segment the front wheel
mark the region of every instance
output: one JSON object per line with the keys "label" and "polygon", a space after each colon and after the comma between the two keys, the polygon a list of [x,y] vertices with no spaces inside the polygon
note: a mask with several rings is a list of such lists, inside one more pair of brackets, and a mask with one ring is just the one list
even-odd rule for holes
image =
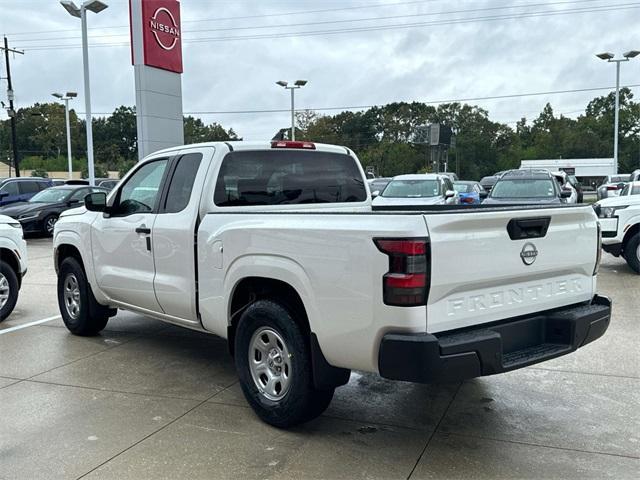
{"label": "front wheel", "polygon": [[640,232],[634,235],[627,243],[624,249],[624,256],[627,262],[631,269],[640,275]]}
{"label": "front wheel", "polygon": [[18,296],[18,279],[16,274],[12,267],[7,263],[3,261],[0,261],[0,322],[9,316],[13,310],[17,302]]}
{"label": "front wheel", "polygon": [[109,318],[108,309],[97,303],[94,297],[82,266],[76,258],[70,257],[63,260],[59,269],[57,289],[59,307],[62,318],[66,326],[71,333],[81,336],[92,336],[98,334],[106,325]]}
{"label": "front wheel", "polygon": [[335,389],[319,390],[314,387],[312,372],[311,354],[308,338],[293,317],[294,314],[281,304],[268,300],[259,300],[248,307],[240,318],[235,337],[235,362],[242,389],[245,397],[258,416],[267,423],[280,428],[286,428],[311,420],[319,415],[329,406]]}
{"label": "front wheel", "polygon": [[58,219],[57,215],[52,214],[52,215],[47,216],[43,221],[43,229],[44,233],[48,236],[52,236],[54,232],[54,228],[56,223]]}

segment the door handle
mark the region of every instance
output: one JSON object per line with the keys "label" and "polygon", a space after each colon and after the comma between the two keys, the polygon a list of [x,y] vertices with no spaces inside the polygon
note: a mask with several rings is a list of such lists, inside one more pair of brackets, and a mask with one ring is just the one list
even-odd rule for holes
{"label": "door handle", "polygon": [[551,221],[551,217],[539,217],[535,218],[530,218],[512,219],[508,222],[507,231],[512,240],[516,240],[532,238],[541,238],[545,237]]}
{"label": "door handle", "polygon": [[151,234],[151,229],[143,226],[139,227],[138,226],[135,230],[136,233],[143,234]]}

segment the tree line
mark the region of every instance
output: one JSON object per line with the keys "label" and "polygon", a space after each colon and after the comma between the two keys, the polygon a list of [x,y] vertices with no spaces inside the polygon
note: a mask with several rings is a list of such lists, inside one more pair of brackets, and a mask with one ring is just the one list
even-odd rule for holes
{"label": "tree line", "polygon": [[[445,151],[450,171],[457,169],[461,178],[476,179],[500,170],[519,167],[522,159],[613,157],[614,93],[592,99],[583,113],[575,119],[556,114],[548,103],[539,115],[531,120],[523,118],[513,126],[489,120],[489,111],[477,106],[459,103],[451,103],[434,106],[419,102],[399,102],[355,112],[346,111],[333,115],[322,115],[313,111],[297,112],[297,139],[344,145],[355,151],[364,167],[372,167],[381,177],[432,170],[429,147],[416,139],[419,127],[432,123],[440,123],[451,127],[455,133],[455,145]],[[66,139],[63,104],[43,103],[17,110],[17,135],[22,169],[66,170]],[[94,153],[97,174],[109,170],[127,171],[137,160],[137,146],[135,108],[120,105],[110,116],[93,118]],[[623,87],[620,94],[620,128],[619,161],[621,173],[640,167],[640,103],[635,101],[630,90]],[[212,141],[241,140],[236,132],[217,123],[206,124],[199,118],[184,116],[185,143]],[[70,110],[72,146],[75,169],[85,168],[86,144],[84,120]],[[0,161],[11,157],[9,121],[0,122]],[[274,125],[274,134],[279,131],[280,125]]]}

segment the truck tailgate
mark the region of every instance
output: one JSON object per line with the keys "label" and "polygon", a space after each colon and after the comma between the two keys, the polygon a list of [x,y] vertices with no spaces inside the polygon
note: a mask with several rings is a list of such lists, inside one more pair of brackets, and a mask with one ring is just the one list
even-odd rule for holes
{"label": "truck tailgate", "polygon": [[427,332],[434,333],[515,317],[590,300],[595,292],[595,279],[593,275],[598,248],[597,218],[590,206],[522,209],[518,210],[500,209],[485,211],[481,209],[425,214],[431,245],[431,282],[427,310]]}

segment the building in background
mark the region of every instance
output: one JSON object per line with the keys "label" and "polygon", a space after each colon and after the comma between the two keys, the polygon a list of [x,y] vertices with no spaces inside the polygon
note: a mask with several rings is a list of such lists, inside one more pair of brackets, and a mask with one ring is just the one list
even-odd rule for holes
{"label": "building in background", "polygon": [[548,159],[522,160],[520,168],[526,169],[533,168],[543,168],[552,171],[563,171],[570,175],[576,176],[581,183],[586,187],[590,187],[594,188],[601,184],[605,177],[616,174],[615,158],[584,158],[582,159]]}

